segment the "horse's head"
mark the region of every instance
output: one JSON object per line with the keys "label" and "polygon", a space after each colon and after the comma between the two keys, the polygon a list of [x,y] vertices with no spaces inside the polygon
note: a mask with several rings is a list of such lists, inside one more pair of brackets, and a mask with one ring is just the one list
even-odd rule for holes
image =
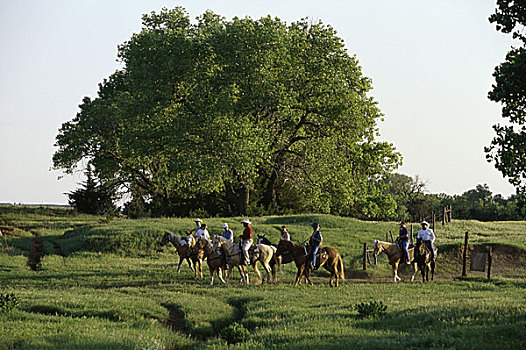
{"label": "horse's head", "polygon": [[225,241],[224,237],[218,235],[214,235],[213,238],[212,245],[213,243],[213,250],[216,250],[220,249],[223,244],[226,240]]}
{"label": "horse's head", "polygon": [[161,246],[165,246],[170,240],[170,235],[172,235],[168,232],[166,232],[163,237],[160,243]]}
{"label": "horse's head", "polygon": [[373,250],[373,254],[375,258],[384,251],[385,248],[383,244],[379,243],[381,242],[377,240],[374,241]]}

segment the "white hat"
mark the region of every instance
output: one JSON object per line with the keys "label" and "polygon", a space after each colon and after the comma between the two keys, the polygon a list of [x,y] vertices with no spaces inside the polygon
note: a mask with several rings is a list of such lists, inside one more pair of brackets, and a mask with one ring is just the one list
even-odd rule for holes
{"label": "white hat", "polygon": [[428,222],[424,220],[424,221],[421,222],[421,225],[425,225],[429,226],[429,223]]}
{"label": "white hat", "polygon": [[250,225],[251,223],[249,219],[245,218],[239,222],[244,223],[245,223]]}
{"label": "white hat", "polygon": [[197,218],[193,221],[196,222],[202,222],[202,220],[198,218]]}
{"label": "white hat", "polygon": [[228,224],[227,223],[223,223],[222,226],[224,228],[228,228]]}

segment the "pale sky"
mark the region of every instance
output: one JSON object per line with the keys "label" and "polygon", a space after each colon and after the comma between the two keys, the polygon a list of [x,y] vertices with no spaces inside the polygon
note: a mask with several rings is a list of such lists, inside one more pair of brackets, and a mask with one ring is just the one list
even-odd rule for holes
{"label": "pale sky", "polygon": [[349,53],[357,56],[365,74],[373,80],[373,95],[385,116],[385,121],[380,123],[380,139],[392,142],[403,156],[403,165],[396,171],[412,176],[418,175],[427,182],[429,193],[459,194],[486,182],[493,192],[508,196],[515,190],[485,158],[483,147],[489,144],[494,134],[492,124],[504,122],[500,115],[500,106],[488,100],[487,95],[494,81],[492,75],[495,66],[501,62],[513,43],[510,37],[497,32],[487,19],[495,8],[495,1],[485,0],[294,0],[148,1],[122,0],[0,0],[0,202],[66,204],[67,198],[64,193],[74,190],[83,178],[80,174],[61,178],[62,172],[51,170],[55,138],[62,123],[74,117],[84,96],[95,97],[98,83],[122,66],[116,60],[118,46],[140,30],[142,14],[183,5],[193,19],[208,9],[229,19],[235,16],[258,18],[268,15],[276,16],[289,23],[304,17],[312,18],[333,26],[345,41]]}

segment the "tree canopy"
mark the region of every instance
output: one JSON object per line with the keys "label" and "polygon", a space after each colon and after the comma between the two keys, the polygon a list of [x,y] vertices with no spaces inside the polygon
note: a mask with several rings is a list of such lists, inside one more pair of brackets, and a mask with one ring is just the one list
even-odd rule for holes
{"label": "tree canopy", "polygon": [[495,23],[498,30],[504,33],[512,33],[513,37],[521,42],[521,46],[511,49],[506,56],[506,60],[497,67],[493,75],[496,82],[489,93],[489,99],[502,104],[502,116],[507,121],[505,125],[498,124],[493,126],[496,136],[489,147],[485,148],[488,161],[494,162],[496,168],[516,187],[519,192],[526,192],[526,38],[523,29],[526,24],[526,8],[524,1],[504,0],[498,0],[496,12],[489,18],[490,22]]}
{"label": "tree canopy", "polygon": [[75,118],[63,124],[56,139],[57,150],[53,157],[55,168],[72,172],[86,159],[101,180],[117,183],[135,199],[159,209],[159,214],[187,214],[188,210],[203,209],[209,213],[242,214],[258,209],[277,212],[288,208],[369,217],[396,210],[396,203],[382,191],[382,178],[400,164],[401,158],[391,144],[374,140],[378,133],[377,122],[382,116],[376,102],[368,94],[372,87],[371,80],[363,75],[356,57],[349,55],[342,40],[331,26],[305,19],[289,24],[277,18],[265,17],[258,20],[236,17],[229,21],[213,12],[206,12],[193,23],[183,8],[174,8],[143,16],[143,29],[119,47],[118,56],[124,66],[100,83],[96,98],[85,97]]}

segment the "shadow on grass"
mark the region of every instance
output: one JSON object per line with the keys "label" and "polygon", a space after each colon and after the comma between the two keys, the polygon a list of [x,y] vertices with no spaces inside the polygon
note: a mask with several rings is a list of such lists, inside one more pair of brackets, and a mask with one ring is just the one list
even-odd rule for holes
{"label": "shadow on grass", "polygon": [[[495,349],[499,348],[520,349],[526,347],[526,338],[524,331],[526,324],[526,312],[521,308],[486,310],[475,310],[465,307],[439,309],[437,306],[434,310],[410,309],[403,311],[392,313],[377,319],[361,319],[355,314],[341,314],[333,315],[334,320],[325,320],[329,324],[343,318],[353,325],[353,335],[338,335],[338,332],[329,332],[324,336],[317,335],[310,339],[299,336],[291,341],[291,337],[273,337],[265,342],[267,346],[275,346],[290,349],[348,349],[352,345],[352,349],[433,349],[437,348],[460,349]],[[313,321],[313,327],[317,326]]]}

